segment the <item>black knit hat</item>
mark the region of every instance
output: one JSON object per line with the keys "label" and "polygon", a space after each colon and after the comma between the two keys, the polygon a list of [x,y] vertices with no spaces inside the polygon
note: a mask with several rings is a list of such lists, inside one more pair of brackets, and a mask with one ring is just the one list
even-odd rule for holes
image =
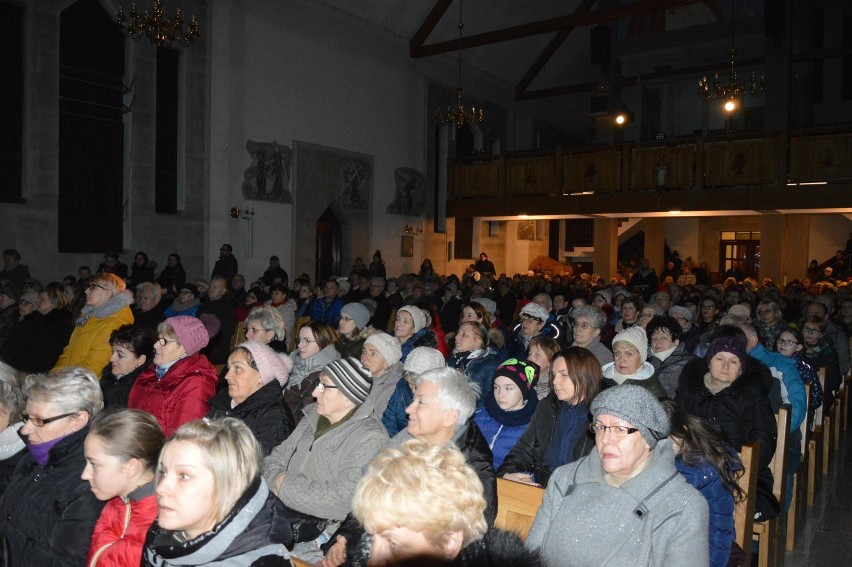
{"label": "black knit hat", "polygon": [[352,357],[347,357],[333,361],[326,366],[323,371],[331,380],[343,395],[357,405],[363,404],[370,392],[372,385],[370,373],[358,360]]}
{"label": "black knit hat", "polygon": [[522,394],[524,401],[528,400],[531,394],[535,395],[534,391],[539,379],[539,367],[534,363],[513,358],[504,361],[497,367],[494,373],[494,380],[499,377],[505,377],[513,381],[518,387]]}

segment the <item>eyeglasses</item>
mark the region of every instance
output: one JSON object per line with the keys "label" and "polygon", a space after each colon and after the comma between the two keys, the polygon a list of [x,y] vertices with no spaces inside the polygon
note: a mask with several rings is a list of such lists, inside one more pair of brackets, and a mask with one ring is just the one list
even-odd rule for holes
{"label": "eyeglasses", "polygon": [[316,343],[317,341],[312,339],[300,337],[297,340],[297,345],[303,344],[308,345],[312,343]]}
{"label": "eyeglasses", "polygon": [[334,385],[326,384],[319,382],[316,387],[316,391],[321,394],[325,392],[326,389],[337,389],[338,387]]}
{"label": "eyeglasses", "polygon": [[762,316],[770,313],[774,313],[774,311],[770,309],[762,309],[764,310],[759,310],[756,312],[758,316]]}
{"label": "eyeglasses", "polygon": [[245,329],[245,334],[247,337],[250,333],[253,334],[262,332],[264,329],[254,327],[250,327]]}
{"label": "eyeglasses", "polygon": [[521,313],[521,318],[525,320],[532,320],[540,323],[544,322],[542,320],[536,317],[530,315],[526,313]]}
{"label": "eyeglasses", "polygon": [[804,328],[803,331],[804,334],[812,335],[813,334],[820,334],[823,332],[818,328]]}
{"label": "eyeglasses", "polygon": [[788,347],[795,346],[799,344],[798,342],[793,340],[777,339],[776,344],[780,346],[783,346]]}
{"label": "eyeglasses", "polygon": [[168,343],[173,342],[177,343],[178,341],[175,339],[168,339],[164,337],[158,337],[157,339],[157,343],[158,343],[162,346],[166,346]]}
{"label": "eyeglasses", "polygon": [[339,317],[339,321],[342,322],[346,322],[353,321],[353,319],[345,315],[342,315]]}
{"label": "eyeglasses", "polygon": [[639,318],[642,319],[649,319],[653,318],[655,314],[653,313],[641,313]]}
{"label": "eyeglasses", "polygon": [[87,288],[91,291],[93,291],[98,288],[106,291],[107,289],[105,287],[95,283],[90,283]]}
{"label": "eyeglasses", "polygon": [[716,309],[716,306],[712,304],[704,304],[706,305],[702,305],[701,308],[703,310],[712,310]]}
{"label": "eyeglasses", "polygon": [[77,415],[77,412],[72,412],[49,418],[40,418],[32,417],[25,413],[22,414],[22,418],[24,422],[30,421],[34,426],[39,428],[43,427],[48,424],[73,415]]}
{"label": "eyeglasses", "polygon": [[586,322],[579,322],[574,325],[575,330],[577,328],[585,330],[591,328],[595,328],[593,324]]}
{"label": "eyeglasses", "polygon": [[608,430],[614,436],[619,439],[624,438],[628,435],[635,433],[640,430],[638,428],[634,428],[623,426],[608,426],[598,423],[591,423],[588,429],[594,434],[602,434]]}

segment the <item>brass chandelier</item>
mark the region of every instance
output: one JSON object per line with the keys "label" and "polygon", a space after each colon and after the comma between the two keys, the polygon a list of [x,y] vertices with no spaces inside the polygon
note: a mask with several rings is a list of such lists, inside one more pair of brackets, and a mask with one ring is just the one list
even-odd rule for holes
{"label": "brass chandelier", "polygon": [[466,107],[464,104],[464,91],[461,85],[462,81],[462,50],[461,43],[464,24],[462,14],[462,1],[460,0],[459,5],[459,21],[457,25],[459,32],[458,65],[458,84],[455,90],[455,100],[450,103],[446,108],[439,107],[435,113],[436,119],[442,124],[454,124],[459,128],[466,122],[478,123],[484,121],[484,108],[475,106]]}
{"label": "brass chandelier", "polygon": [[200,36],[200,30],[197,18],[193,15],[187,29],[183,29],[184,19],[180,8],[177,8],[174,18],[170,19],[164,15],[161,0],[153,0],[153,9],[140,14],[135,3],[131,5],[129,17],[125,15],[121,6],[118,11],[117,20],[123,32],[136,41],[140,40],[143,36],[147,37],[152,43],[159,47],[167,43],[171,44],[176,41],[185,47],[191,44]]}

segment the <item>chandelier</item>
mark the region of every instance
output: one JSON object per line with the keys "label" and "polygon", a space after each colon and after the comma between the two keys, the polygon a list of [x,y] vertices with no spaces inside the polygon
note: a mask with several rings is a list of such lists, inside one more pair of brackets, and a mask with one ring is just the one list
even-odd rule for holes
{"label": "chandelier", "polygon": [[173,20],[163,15],[162,0],[153,0],[153,10],[140,14],[135,3],[131,5],[129,17],[125,15],[121,6],[118,11],[117,20],[123,32],[136,41],[140,40],[143,35],[158,47],[176,41],[185,46],[192,44],[200,35],[200,29],[197,19],[193,15],[186,30],[182,29],[184,21],[180,8],[177,9]]}
{"label": "chandelier", "polygon": [[698,83],[698,94],[706,100],[717,99],[732,100],[739,99],[744,95],[755,98],[764,92],[765,84],[765,77],[752,71],[747,79],[741,83],[739,79],[736,67],[736,50],[732,48],[730,52],[730,73],[727,80],[720,81],[718,72],[713,75],[712,83],[705,75]]}
{"label": "chandelier", "polygon": [[462,16],[462,8],[463,2],[460,0],[459,5],[459,21],[457,26],[459,31],[458,66],[458,85],[455,91],[455,99],[445,108],[440,107],[436,110],[435,117],[442,124],[454,124],[459,128],[466,122],[478,123],[483,121],[484,117],[484,108],[475,106],[466,107],[464,104],[464,91],[461,85],[462,81],[462,50],[461,43],[464,24]]}

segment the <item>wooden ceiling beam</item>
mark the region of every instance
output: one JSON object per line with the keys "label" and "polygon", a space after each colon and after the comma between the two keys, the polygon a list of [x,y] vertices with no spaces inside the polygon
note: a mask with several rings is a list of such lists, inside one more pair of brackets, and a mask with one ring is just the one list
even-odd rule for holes
{"label": "wooden ceiling beam", "polygon": [[705,2],[707,0],[644,0],[610,8],[602,9],[519,25],[452,40],[415,47],[412,41],[411,58],[419,58],[466,49],[528,37],[607,22],[627,17]]}
{"label": "wooden ceiling beam", "polygon": [[[531,83],[564,42],[570,34],[576,28],[572,27],[571,28],[560,30],[539,56],[522,78],[516,87],[516,97],[525,92]],[[588,12],[594,4],[596,0],[583,0],[573,14]]]}
{"label": "wooden ceiling beam", "polygon": [[421,49],[426,40],[446,12],[453,0],[437,0],[432,9],[415,34],[410,43],[410,49],[411,57],[415,57],[416,50]]}

